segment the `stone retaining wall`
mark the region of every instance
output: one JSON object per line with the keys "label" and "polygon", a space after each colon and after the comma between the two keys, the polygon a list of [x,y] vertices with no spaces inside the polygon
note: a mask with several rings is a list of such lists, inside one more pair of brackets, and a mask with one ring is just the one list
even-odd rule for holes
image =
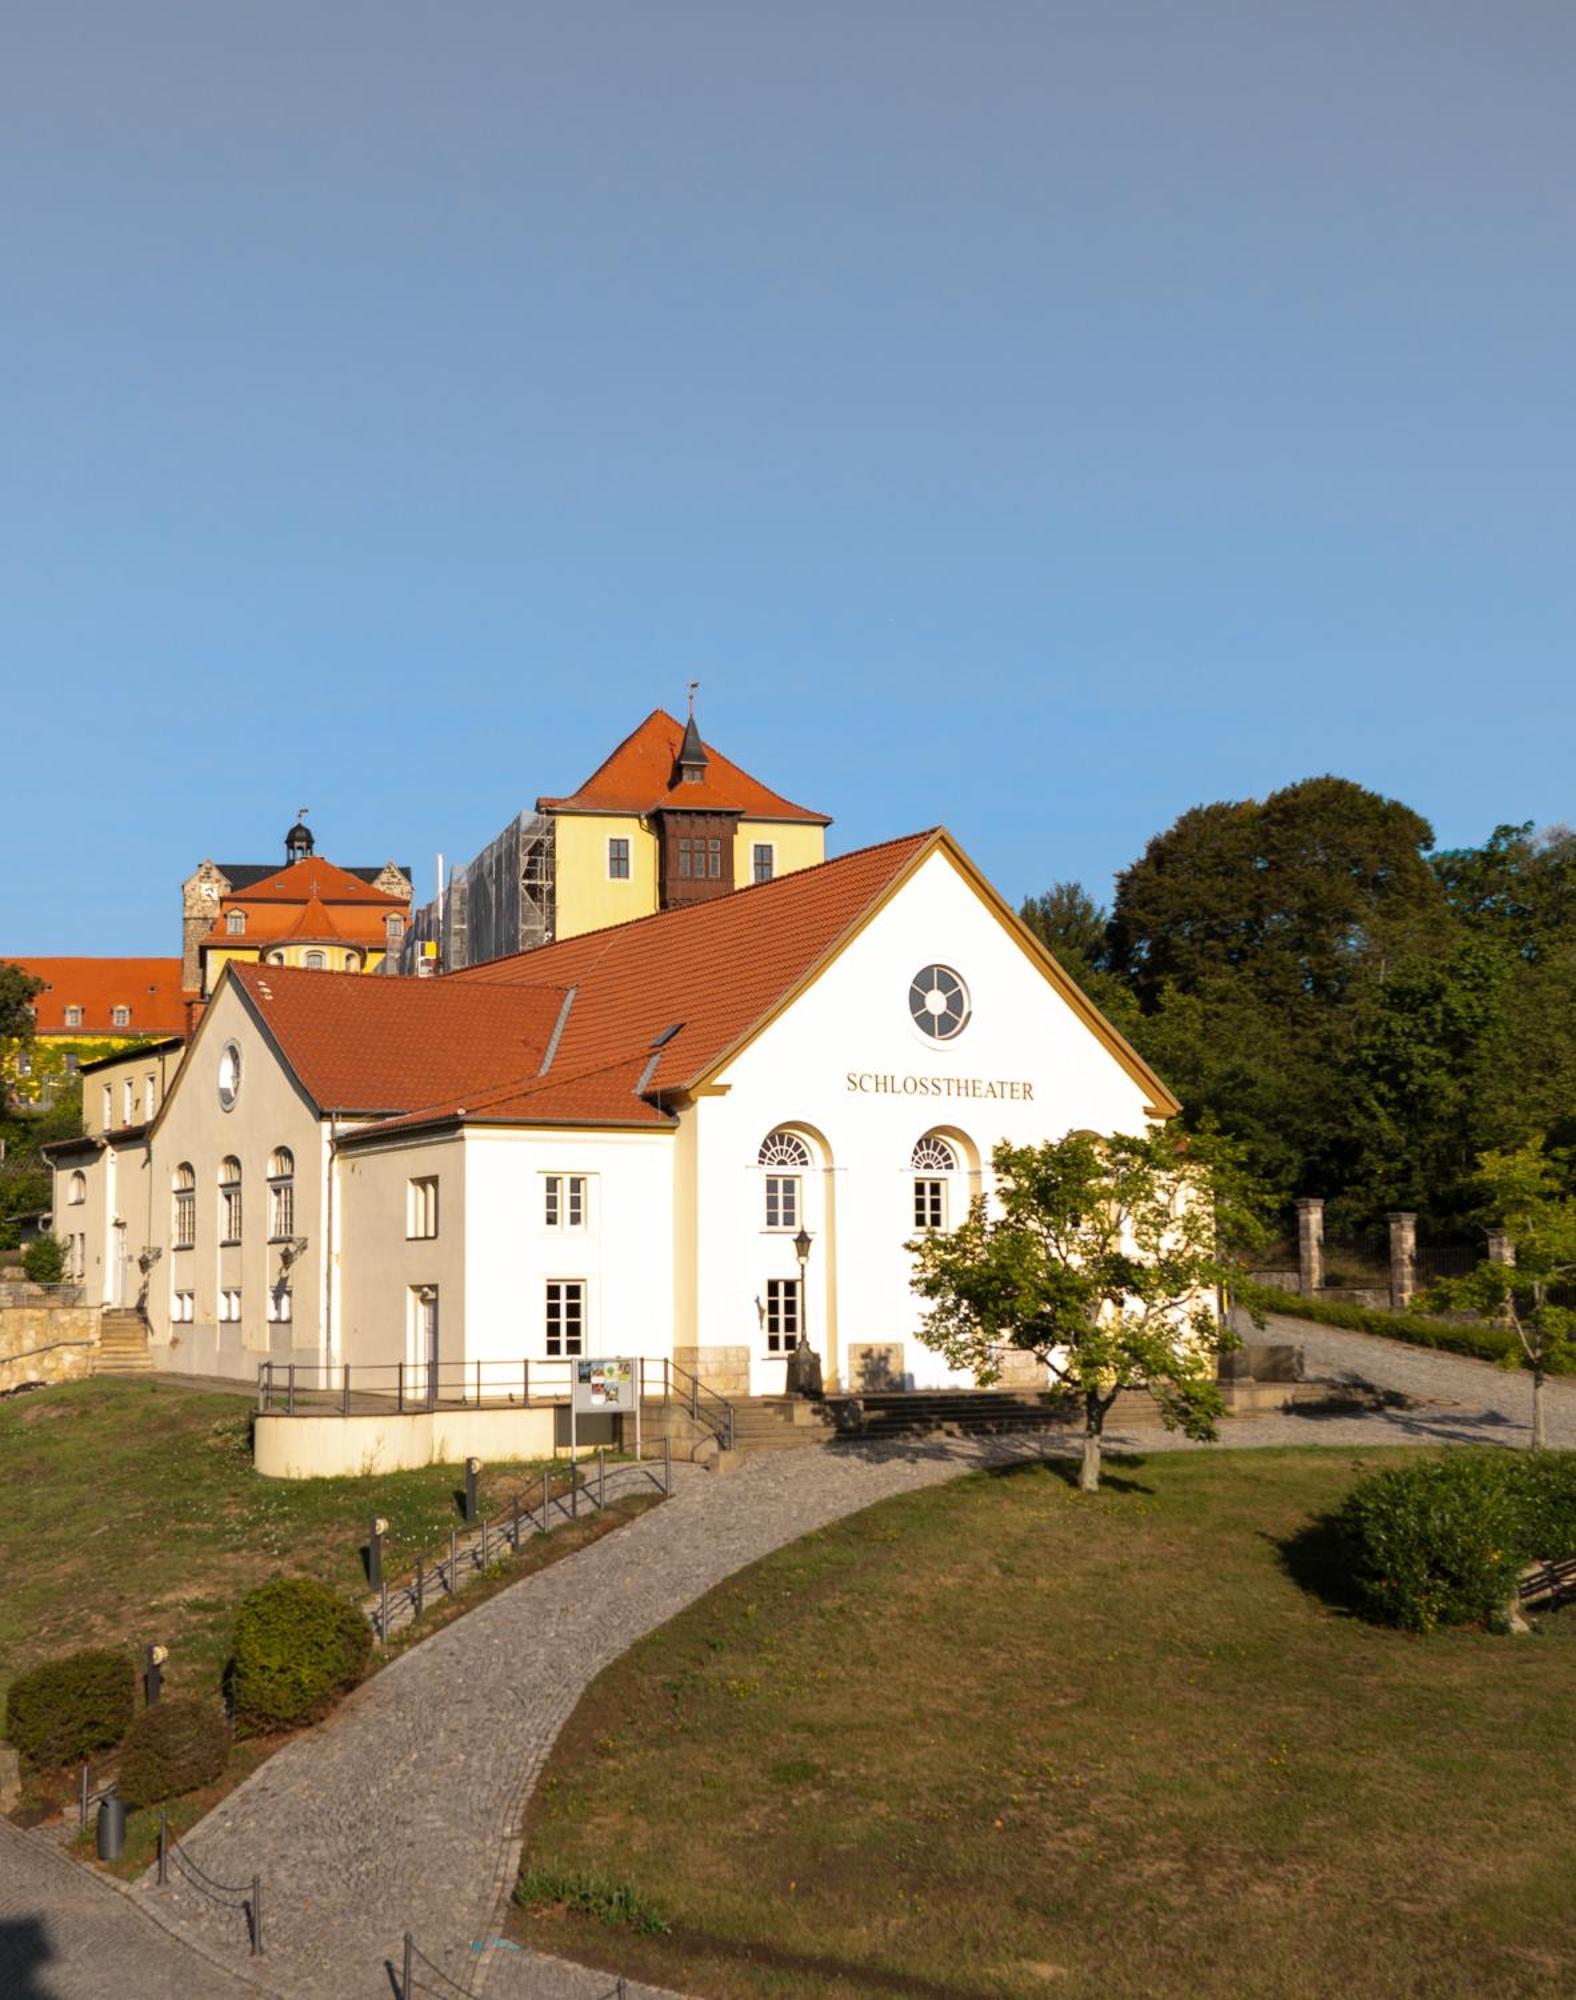
{"label": "stone retaining wall", "polygon": [[0,1306],[0,1392],[29,1381],[56,1382],[79,1379],[92,1374],[99,1347],[100,1315],[99,1307],[38,1305]]}

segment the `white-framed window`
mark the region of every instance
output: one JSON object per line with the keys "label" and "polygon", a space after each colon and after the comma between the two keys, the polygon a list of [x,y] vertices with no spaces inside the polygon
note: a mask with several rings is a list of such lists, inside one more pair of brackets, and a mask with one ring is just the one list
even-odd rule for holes
{"label": "white-framed window", "polygon": [[630,839],[626,836],[608,837],[607,848],[607,871],[609,880],[630,880]]}
{"label": "white-framed window", "polygon": [[797,1230],[802,1218],[801,1173],[812,1165],[810,1149],[797,1134],[784,1128],[770,1133],[759,1150],[758,1165],[768,1169],[764,1183],[764,1227],[773,1230]]}
{"label": "white-framed window", "polygon": [[752,847],[752,881],[757,884],[772,881],[775,871],[775,849],[772,843],[754,843]]}
{"label": "white-framed window", "polygon": [[171,1321],[176,1324],[190,1324],[194,1316],[194,1292],[189,1289],[178,1289],[172,1292],[171,1305]]}
{"label": "white-framed window", "polygon": [[220,1241],[222,1245],[239,1244],[242,1238],[242,1178],[240,1162],[235,1156],[226,1156],[219,1169],[220,1217]]}
{"label": "white-framed window", "polygon": [[415,1240],[436,1238],[439,1227],[438,1194],[438,1178],[434,1176],[412,1178],[407,1185],[407,1240]]}
{"label": "white-framed window", "polygon": [[584,1280],[549,1280],[545,1287],[545,1352],[550,1357],[580,1355],[584,1350],[586,1307],[586,1286]]}
{"label": "white-framed window", "polygon": [[229,1324],[239,1323],[242,1317],[241,1304],[241,1292],[239,1288],[221,1288],[218,1295],[218,1319],[220,1323]]}
{"label": "white-framed window", "polygon": [[82,1283],[86,1274],[86,1233],[77,1232],[67,1236],[65,1266],[67,1282]]}
{"label": "white-framed window", "polygon": [[127,1077],[123,1079],[122,1092],[122,1123],[128,1125],[134,1122],[135,1113],[136,1091],[134,1079]]}
{"label": "white-framed window", "polygon": [[67,1005],[64,1010],[64,1025],[69,1028],[81,1027],[83,1022],[83,1008],[79,1005]]}
{"label": "white-framed window", "polygon": [[796,1278],[775,1278],[767,1280],[765,1310],[766,1344],[769,1353],[787,1352],[795,1346],[802,1326],[800,1291],[800,1281]]}
{"label": "white-framed window", "polygon": [[288,1324],[293,1320],[292,1294],[288,1285],[282,1281],[267,1289],[267,1303],[266,1316],[269,1323]]}
{"label": "white-framed window", "polygon": [[391,914],[385,920],[386,940],[392,943],[402,940],[404,933],[404,919],[401,915]]}
{"label": "white-framed window", "polygon": [[191,1164],[183,1162],[176,1168],[172,1177],[172,1247],[177,1250],[190,1249],[195,1246],[196,1224],[196,1181],[195,1172]]}
{"label": "white-framed window", "polygon": [[131,1013],[129,1006],[122,1004],[113,1007],[111,1017],[112,1025],[116,1027],[124,1027],[130,1025]]}
{"label": "white-framed window", "polygon": [[149,1123],[154,1118],[157,1105],[157,1083],[156,1074],[150,1073],[145,1077],[144,1098],[144,1117]]}
{"label": "white-framed window", "polygon": [[75,1076],[78,1072],[80,1059],[76,1051],[67,1051],[63,1058],[65,1069],[68,1075]]}
{"label": "white-framed window", "polygon": [[67,1187],[67,1201],[69,1205],[81,1205],[86,1200],[86,1178],[84,1172],[77,1170],[70,1175]]}
{"label": "white-framed window", "polygon": [[102,1122],[105,1130],[110,1129],[113,1123],[113,1089],[111,1084],[107,1082],[102,1087]]}
{"label": "white-framed window", "polygon": [[304,968],[312,970],[322,970],[326,967],[324,953],[320,950],[308,950],[304,956]]}
{"label": "white-framed window", "polygon": [[246,927],[246,913],[241,910],[231,910],[227,915],[226,927],[228,935],[241,935],[245,933]]}
{"label": "white-framed window", "polygon": [[938,1231],[947,1228],[948,1177],[957,1170],[957,1159],[951,1145],[931,1133],[925,1136],[916,1144],[911,1157],[911,1165],[915,1172],[913,1183],[913,1216],[915,1229],[922,1231]]}
{"label": "white-framed window", "polygon": [[548,1174],[543,1177],[543,1223],[549,1229],[579,1229],[586,1226],[589,1210],[589,1177],[584,1175]]}
{"label": "white-framed window", "polygon": [[348,952],[345,958],[345,969],[352,972],[360,970],[360,958],[357,952]]}
{"label": "white-framed window", "polygon": [[19,1077],[25,1078],[32,1075],[32,1060],[31,1055],[26,1049],[18,1051],[15,1060],[16,1072]]}
{"label": "white-framed window", "polygon": [[294,1164],[291,1149],[280,1147],[270,1157],[268,1171],[269,1203],[269,1235],[271,1242],[291,1239],[295,1233],[293,1200],[294,1194]]}

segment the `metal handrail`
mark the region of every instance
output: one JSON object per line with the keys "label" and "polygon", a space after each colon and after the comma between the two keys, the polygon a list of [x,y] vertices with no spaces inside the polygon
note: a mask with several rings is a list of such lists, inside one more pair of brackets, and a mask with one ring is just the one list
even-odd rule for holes
{"label": "metal handrail", "polygon": [[688,1413],[693,1421],[705,1423],[717,1438],[722,1449],[734,1449],[735,1417],[733,1403],[699,1381],[698,1377],[665,1358],[664,1370],[677,1386],[680,1400],[688,1405]]}

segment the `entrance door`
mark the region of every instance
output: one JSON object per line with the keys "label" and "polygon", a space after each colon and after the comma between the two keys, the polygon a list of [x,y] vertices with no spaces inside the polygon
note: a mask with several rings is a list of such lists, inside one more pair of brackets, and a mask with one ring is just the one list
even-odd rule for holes
{"label": "entrance door", "polygon": [[414,1357],[422,1380],[421,1389],[428,1407],[434,1407],[439,1399],[439,1325],[438,1294],[436,1286],[416,1288],[414,1299]]}
{"label": "entrance door", "polygon": [[127,1244],[126,1225],[122,1220],[114,1224],[113,1233],[110,1277],[111,1291],[110,1304],[112,1308],[121,1308],[125,1305]]}

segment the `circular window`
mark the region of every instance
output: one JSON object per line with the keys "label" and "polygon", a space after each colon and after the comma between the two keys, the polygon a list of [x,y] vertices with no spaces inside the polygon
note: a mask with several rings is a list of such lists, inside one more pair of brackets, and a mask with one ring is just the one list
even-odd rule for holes
{"label": "circular window", "polygon": [[233,1108],[238,1098],[241,1078],[241,1053],[237,1043],[230,1041],[225,1044],[220,1054],[217,1074],[218,1092],[221,1107],[227,1111]]}
{"label": "circular window", "polygon": [[909,990],[909,1009],[915,1025],[927,1036],[943,1041],[955,1038],[967,1025],[971,1011],[968,991],[961,977],[952,969],[942,965],[929,965],[914,977]]}

